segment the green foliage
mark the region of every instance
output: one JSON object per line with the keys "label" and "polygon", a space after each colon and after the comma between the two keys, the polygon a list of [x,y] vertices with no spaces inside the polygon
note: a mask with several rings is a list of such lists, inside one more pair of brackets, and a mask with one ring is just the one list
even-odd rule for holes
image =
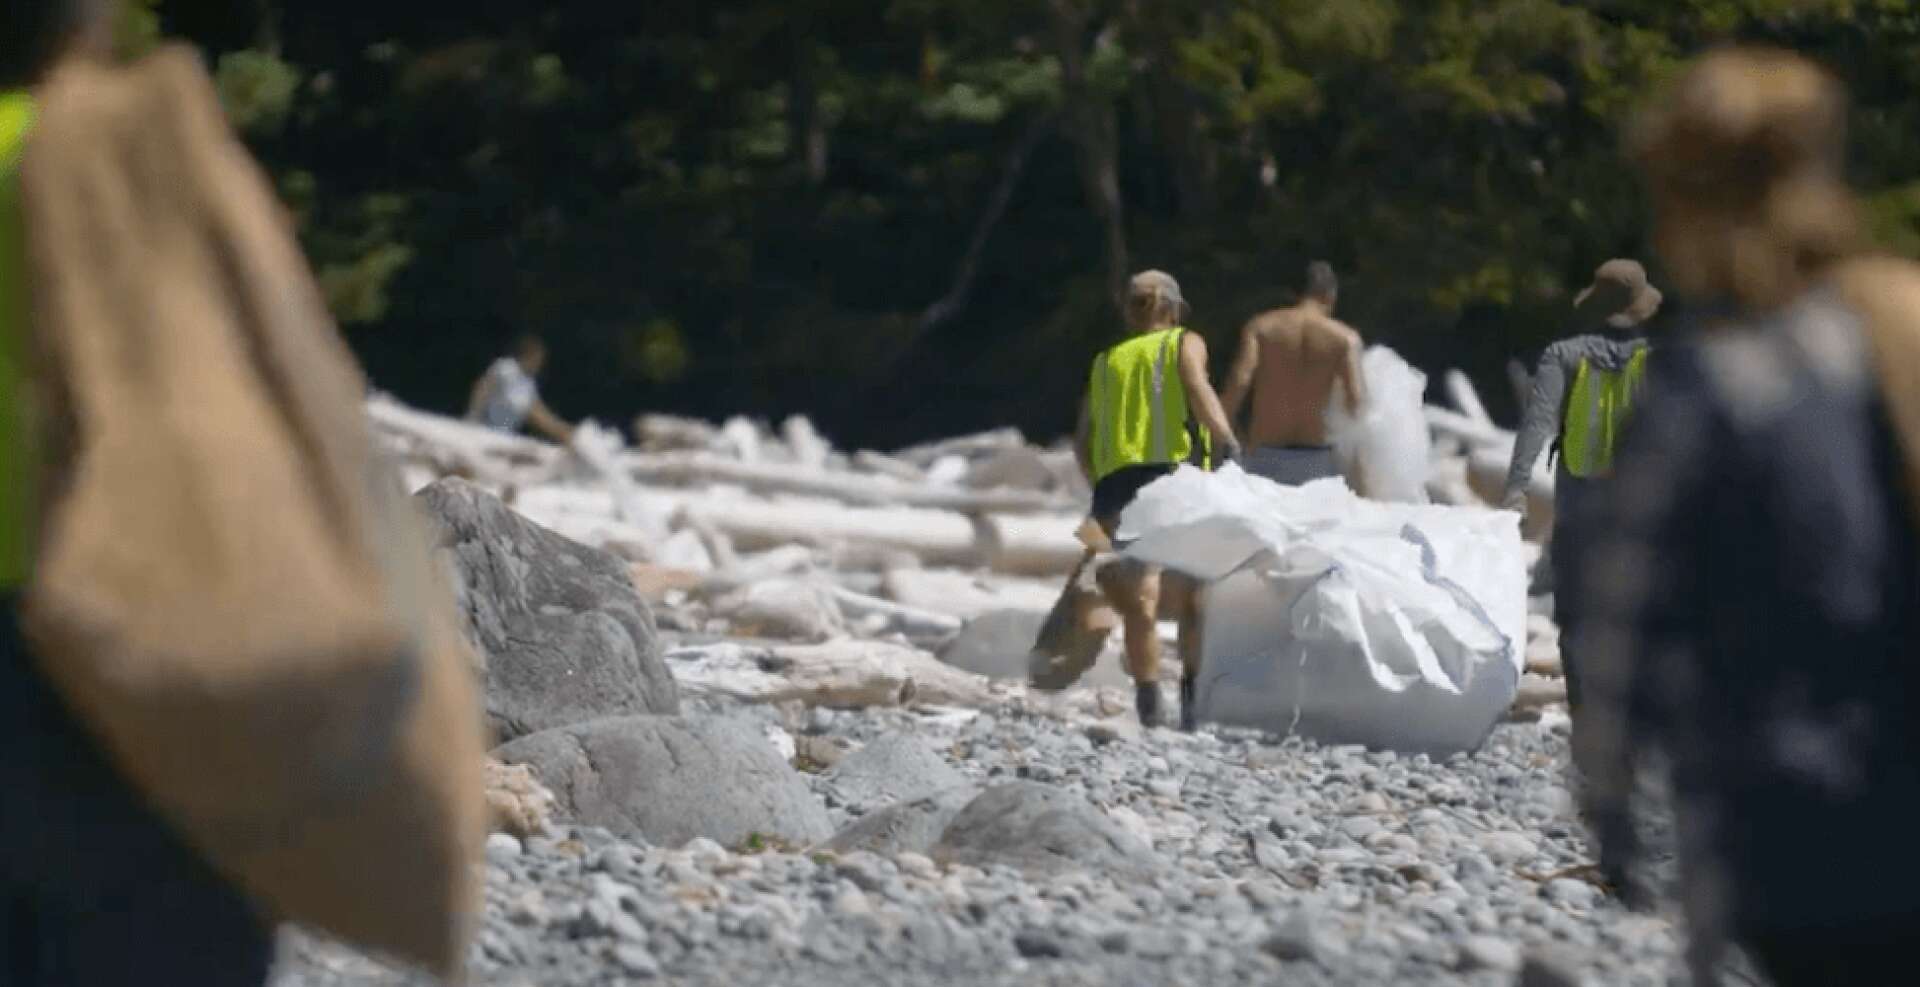
{"label": "green foliage", "polygon": [[[883,443],[1009,422],[1042,436],[1069,429],[1088,355],[1115,332],[1109,264],[1164,267],[1179,276],[1221,364],[1240,322],[1290,296],[1308,259],[1329,258],[1344,278],[1343,316],[1432,369],[1460,364],[1484,381],[1562,330],[1571,296],[1605,257],[1649,253],[1637,180],[1620,156],[1620,129],[1657,83],[1703,46],[1733,37],[1797,45],[1843,73],[1858,96],[1853,165],[1875,235],[1898,251],[1920,253],[1920,8],[1911,0],[937,0],[666,0],[624,5],[483,5],[463,14],[364,0],[302,6],[273,0],[191,20],[195,6],[138,0],[122,25],[127,45],[151,43],[156,10],[209,45],[226,103],[286,198],[334,308],[382,384],[424,403],[456,408],[473,369],[516,331],[540,331],[556,351],[546,393],[561,411],[622,420],[644,403],[710,415],[807,411],[843,441]],[[922,316],[964,286],[951,317]]]}
{"label": "green foliage", "polygon": [[303,78],[299,70],[272,54],[249,49],[226,53],[219,58],[215,73],[215,81],[228,115],[236,127],[248,134],[269,135],[277,133],[286,123]]}
{"label": "green foliage", "polygon": [[160,0],[118,0],[119,8],[114,25],[114,46],[116,54],[123,58],[134,58],[146,53],[157,44],[161,34],[158,8]]}

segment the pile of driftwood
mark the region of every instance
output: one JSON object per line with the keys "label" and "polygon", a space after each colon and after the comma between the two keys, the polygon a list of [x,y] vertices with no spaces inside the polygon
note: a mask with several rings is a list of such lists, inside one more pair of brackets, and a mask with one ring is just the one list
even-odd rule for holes
{"label": "pile of driftwood", "polygon": [[[1037,446],[1010,428],[887,452],[838,450],[802,416],[775,427],[738,417],[721,424],[663,415],[641,415],[625,437],[586,422],[567,448],[419,411],[377,394],[368,403],[370,418],[414,489],[453,474],[489,489],[531,519],[568,537],[612,552],[632,562],[636,586],[657,603],[663,627],[692,634],[787,645],[867,640],[932,654],[950,645],[976,617],[1013,612],[1045,617],[1086,550],[1076,535],[1091,498],[1069,445]],[[1443,379],[1449,405],[1425,408],[1433,443],[1428,492],[1439,504],[1496,505],[1500,500],[1515,436],[1492,421],[1467,377],[1454,371]],[[1536,679],[1521,701],[1534,709],[1556,699],[1557,651],[1551,624],[1538,619],[1529,654]],[[1552,476],[1537,466],[1529,485],[1529,537],[1539,538],[1552,520]]]}

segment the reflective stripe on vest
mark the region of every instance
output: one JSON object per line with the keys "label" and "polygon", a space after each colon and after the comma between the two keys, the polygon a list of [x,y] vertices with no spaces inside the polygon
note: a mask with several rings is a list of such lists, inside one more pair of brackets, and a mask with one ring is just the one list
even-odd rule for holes
{"label": "reflective stripe on vest", "polygon": [[1617,444],[1624,431],[1643,377],[1647,348],[1636,351],[1623,369],[1613,370],[1595,367],[1589,359],[1583,358],[1579,364],[1566,406],[1561,443],[1561,458],[1569,474],[1579,478],[1601,477],[1611,473]]}
{"label": "reflective stripe on vest", "polygon": [[26,580],[31,550],[31,498],[35,483],[31,469],[33,458],[25,405],[26,312],[23,235],[18,197],[18,169],[25,141],[35,121],[35,104],[30,96],[21,92],[0,92],[0,588],[12,588]]}
{"label": "reflective stripe on vest", "polygon": [[[1095,482],[1129,466],[1180,463],[1195,456],[1194,436],[1189,431],[1189,413],[1184,383],[1178,371],[1178,349],[1184,329],[1174,328],[1134,336],[1101,354],[1093,363],[1089,383],[1091,457]],[[1201,435],[1201,455],[1208,453],[1209,436]]]}

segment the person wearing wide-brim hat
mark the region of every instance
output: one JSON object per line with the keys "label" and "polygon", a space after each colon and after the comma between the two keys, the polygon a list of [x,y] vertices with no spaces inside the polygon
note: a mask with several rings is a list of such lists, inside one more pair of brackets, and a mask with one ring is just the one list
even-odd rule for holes
{"label": "person wearing wide-brim hat", "polygon": [[[1556,454],[1554,528],[1550,537],[1548,561],[1555,586],[1555,618],[1564,635],[1576,616],[1578,601],[1559,589],[1564,585],[1561,560],[1572,558],[1570,541],[1575,537],[1565,522],[1574,500],[1587,496],[1611,472],[1615,443],[1624,429],[1643,374],[1648,350],[1642,327],[1660,310],[1662,296],[1638,261],[1616,258],[1599,266],[1590,285],[1574,298],[1573,335],[1550,345],[1540,359],[1518,433],[1505,490],[1505,506],[1525,512],[1527,485],[1542,451],[1551,442]],[[1577,710],[1580,695],[1575,663],[1563,647],[1562,656],[1570,706]]]}

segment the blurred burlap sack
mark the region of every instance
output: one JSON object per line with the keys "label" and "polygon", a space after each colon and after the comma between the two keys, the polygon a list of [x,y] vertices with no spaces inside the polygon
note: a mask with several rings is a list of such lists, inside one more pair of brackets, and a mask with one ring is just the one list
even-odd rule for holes
{"label": "blurred burlap sack", "polygon": [[50,397],[51,490],[25,616],[46,672],[131,782],[219,868],[278,918],[294,919],[457,978],[476,902],[475,870],[484,829],[481,724],[470,653],[454,623],[451,592],[395,474],[376,452],[363,412],[364,382],[336,330],[272,191],[232,131],[197,55],[170,48],[127,68],[71,66],[49,80],[21,175],[34,335]]}

